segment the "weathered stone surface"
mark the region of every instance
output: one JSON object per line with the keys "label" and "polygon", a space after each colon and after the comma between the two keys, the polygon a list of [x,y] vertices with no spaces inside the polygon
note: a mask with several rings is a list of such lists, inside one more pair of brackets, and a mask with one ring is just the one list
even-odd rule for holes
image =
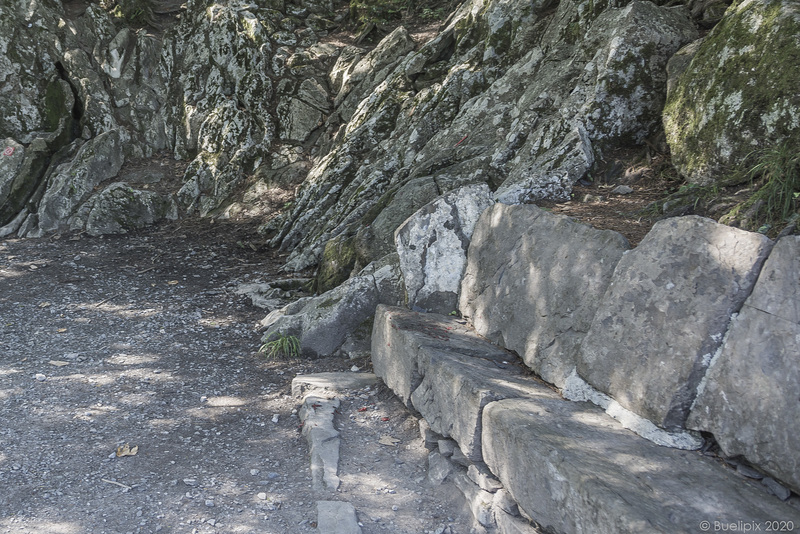
{"label": "weathered stone surface", "polygon": [[92,194],[95,186],[106,180],[113,178],[117,175],[124,161],[121,135],[117,129],[101,134],[83,144],[73,160],[60,166],[40,201],[38,212],[39,229],[44,232],[68,229],[68,220],[76,211]]}
{"label": "weathered stone surface", "polygon": [[796,139],[800,125],[800,96],[795,89],[800,81],[795,65],[800,49],[796,36],[800,31],[800,8],[795,1],[779,0],[747,1],[733,3],[722,19],[705,38],[688,66],[670,93],[664,112],[663,121],[674,164],[693,183],[707,184],[727,177],[726,172],[742,162],[756,147],[768,147],[789,139]]}
{"label": "weathered stone surface", "polygon": [[466,473],[459,471],[453,475],[453,481],[455,485],[463,494],[466,500],[467,505],[476,521],[482,526],[491,528],[495,526],[495,515],[493,507],[494,495],[482,489],[468,477]]}
{"label": "weathered stone surface", "polygon": [[372,340],[372,356],[375,373],[396,393],[401,400],[421,413],[435,433],[455,439],[464,455],[471,461],[480,461],[481,420],[483,408],[494,400],[524,396],[558,396],[552,390],[524,376],[520,369],[511,362],[513,355],[486,342],[458,320],[435,314],[422,314],[399,308],[378,306]]}
{"label": "weathered stone surface", "polygon": [[800,512],[769,495],[762,489],[722,467],[714,460],[695,453],[660,447],[629,433],[594,406],[555,399],[505,400],[490,404],[484,411],[484,459],[516,500],[521,510],[546,529],[566,533],[590,532],[597,533],[652,533],[698,532],[705,520],[713,527],[715,520],[729,524],[763,522],[777,517],[785,521],[800,522]]}
{"label": "weathered stone surface", "polygon": [[629,246],[624,237],[615,232],[597,230],[560,215],[550,213],[533,206],[509,206],[497,204],[484,212],[475,229],[469,251],[468,263],[461,287],[459,310],[482,336],[520,354],[525,362],[543,378],[561,388],[574,368],[580,345],[602,300],[617,263]]}
{"label": "weathered stone surface", "polygon": [[661,7],[642,1],[595,5],[591,10],[574,0],[561,1],[554,10],[549,2],[470,0],[458,8],[438,36],[411,53],[389,54],[394,50],[410,50],[398,34],[388,37],[378,48],[386,50],[386,68],[356,84],[358,65],[370,65],[370,53],[353,66],[358,50],[348,50],[333,79],[334,87],[343,84],[319,142],[325,155],[318,159],[299,193],[297,203],[271,243],[292,251],[286,268],[299,270],[318,263],[327,242],[341,235],[355,236],[368,261],[386,253],[385,244],[403,221],[431,198],[407,211],[395,205],[414,195],[405,195],[407,184],[425,184],[439,196],[469,184],[488,183],[500,202],[519,203],[545,198],[568,198],[573,183],[586,175],[595,162],[595,145],[603,149],[623,143],[641,142],[657,130],[664,93],[666,59],[697,34],[685,10]]}
{"label": "weathered stone surface", "polygon": [[125,182],[117,182],[110,185],[100,193],[93,196],[79,208],[77,212],[69,221],[71,229],[86,231],[89,235],[124,234],[130,230],[144,227],[165,219],[174,220],[178,218],[178,207],[174,198],[163,196],[155,192],[135,189]]}
{"label": "weathered stone surface", "polygon": [[329,399],[311,394],[306,395],[298,415],[303,424],[302,433],[309,443],[312,479],[312,484],[315,490],[319,491],[323,490],[336,491],[341,483],[338,474],[339,451],[340,443],[339,433],[335,428],[333,422],[334,414],[341,402],[337,399]]}
{"label": "weathered stone surface", "polygon": [[728,227],[700,217],[691,216],[664,220],[656,224],[637,248],[625,254],[618,264],[604,299],[582,344],[577,367],[579,375],[600,391],[607,394],[624,407],[649,419],[668,431],[682,429],[701,380],[728,327],[731,315],[738,311],[749,294],[772,244],[765,236]]}
{"label": "weathered stone surface", "polygon": [[800,390],[800,367],[798,363],[800,342],[800,236],[788,236],[779,240],[767,260],[751,295],[745,303],[740,314],[734,319],[720,352],[715,356],[701,385],[687,425],[692,428],[713,433],[724,453],[730,456],[744,456],[750,462],[790,485],[796,492],[800,492],[800,406],[797,401]]}
{"label": "weathered stone surface", "polygon": [[356,276],[334,289],[315,297],[304,298],[268,315],[261,323],[267,329],[264,336],[265,340],[274,333],[297,336],[300,341],[302,353],[311,356],[333,355],[343,344],[347,337],[373,316],[377,305],[381,303],[397,305],[403,301],[402,275],[399,268],[397,255],[393,254],[369,265]]}
{"label": "weathered stone surface", "polygon": [[474,228],[481,213],[493,203],[489,187],[485,184],[477,184],[452,191],[419,210],[401,225],[394,235],[408,298],[408,306],[414,309],[447,314],[457,309],[459,287],[467,262],[467,251]]}
{"label": "weathered stone surface", "polygon": [[346,391],[359,389],[377,384],[377,377],[372,373],[332,372],[325,372],[306,375],[299,375],[292,380],[292,395],[298,397],[308,392],[313,392],[316,396],[333,395]]}
{"label": "weathered stone surface", "polygon": [[352,504],[339,501],[317,501],[317,531],[321,534],[361,534],[362,530],[359,526],[355,509]]}

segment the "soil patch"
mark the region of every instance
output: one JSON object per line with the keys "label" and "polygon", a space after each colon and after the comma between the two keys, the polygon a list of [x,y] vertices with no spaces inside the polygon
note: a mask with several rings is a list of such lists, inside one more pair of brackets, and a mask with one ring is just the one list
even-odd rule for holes
{"label": "soil patch", "polygon": [[[316,499],[349,500],[356,508],[366,534],[378,532],[417,533],[450,526],[453,533],[469,533],[469,523],[446,493],[425,483],[427,452],[422,446],[415,418],[383,387],[353,392],[343,400],[338,426],[342,431],[341,490],[336,494],[316,495],[311,488],[308,449],[295,412],[300,402],[290,395],[291,378],[301,373],[349,370],[354,364],[367,370],[369,362],[340,359],[267,361],[257,352],[261,336],[254,326],[266,314],[234,291],[240,283],[272,280],[283,259],[254,245],[256,223],[188,220],[118,237],[91,238],[77,235],[0,242],[0,465],[0,531],[36,533],[283,533],[315,531]],[[386,434],[400,440],[393,448],[377,443]],[[126,447],[137,454],[116,456]]]}

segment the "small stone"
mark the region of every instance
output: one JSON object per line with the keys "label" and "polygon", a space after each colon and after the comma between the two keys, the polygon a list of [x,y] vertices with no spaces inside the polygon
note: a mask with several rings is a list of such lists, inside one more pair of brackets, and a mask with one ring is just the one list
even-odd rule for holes
{"label": "small stone", "polygon": [[186,485],[191,486],[196,486],[197,484],[197,479],[190,478],[186,478],[182,480]]}
{"label": "small stone", "polygon": [[208,500],[205,500],[205,505],[208,507],[214,507],[215,505],[214,501],[210,499],[206,499]]}
{"label": "small stone", "polygon": [[273,480],[279,478],[279,473],[275,472],[270,472],[267,474],[267,478],[271,480]]}
{"label": "small stone", "polygon": [[35,379],[38,381],[42,382],[46,380],[48,378],[43,374],[39,373],[35,375]]}
{"label": "small stone", "polygon": [[611,193],[623,195],[625,195],[629,194],[633,192],[633,188],[629,186],[625,185],[619,185],[612,190]]}
{"label": "small stone", "polygon": [[272,418],[272,422],[274,423],[278,423],[279,419],[279,414],[274,414]]}
{"label": "small stone", "polygon": [[736,467],[738,473],[748,478],[759,480],[763,479],[764,475],[754,469],[739,463]]}
{"label": "small stone", "polygon": [[250,473],[253,476],[257,476],[260,472],[260,470],[258,469],[252,469],[251,468]]}
{"label": "small stone", "polygon": [[215,526],[216,524],[216,520],[214,519],[209,519],[205,522],[208,524],[212,526]]}
{"label": "small stone", "polygon": [[400,508],[396,505],[393,505],[392,508],[393,511],[398,511],[399,509]]}
{"label": "small stone", "polygon": [[361,369],[358,366],[354,365],[353,365],[350,370],[353,372],[357,372]]}
{"label": "small stone", "polygon": [[257,494],[257,498],[261,500],[266,500],[267,498],[267,493],[263,492],[261,492]]}
{"label": "small stone", "polygon": [[791,491],[779,483],[775,480],[769,477],[764,477],[761,483],[773,494],[783,501],[788,500],[791,495]]}

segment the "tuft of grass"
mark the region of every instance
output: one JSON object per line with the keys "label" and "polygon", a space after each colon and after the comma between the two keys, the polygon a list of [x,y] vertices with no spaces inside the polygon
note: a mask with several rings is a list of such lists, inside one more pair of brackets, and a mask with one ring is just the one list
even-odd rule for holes
{"label": "tuft of grass", "polygon": [[281,357],[288,358],[295,358],[299,356],[300,352],[300,343],[298,337],[291,335],[286,335],[277,332],[273,332],[264,340],[264,344],[260,347],[259,352],[263,353],[267,359],[273,359]]}
{"label": "tuft of grass", "polygon": [[757,194],[758,198],[763,201],[761,211],[765,220],[776,222],[787,220],[797,208],[798,197],[800,197],[800,153],[795,145],[789,142],[785,142],[752,154],[758,159],[747,173],[751,182],[759,181],[763,183]]}

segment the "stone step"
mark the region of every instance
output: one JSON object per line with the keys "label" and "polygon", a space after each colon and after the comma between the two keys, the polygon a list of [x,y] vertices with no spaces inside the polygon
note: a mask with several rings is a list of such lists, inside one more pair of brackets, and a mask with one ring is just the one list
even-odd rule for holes
{"label": "stone step", "polygon": [[361,534],[362,530],[360,528],[354,507],[350,503],[335,501],[317,501],[317,510],[318,514],[317,527],[318,534]]}
{"label": "stone step", "polygon": [[[657,445],[623,428],[621,424],[592,404],[565,400],[553,389],[533,377],[514,361],[515,356],[490,344],[454,318],[379,305],[373,332],[372,356],[376,374],[411,408],[421,412],[433,431],[456,441],[467,460],[481,466],[485,462],[525,515],[550,532],[671,532],[696,532],[720,530],[759,524],[764,531],[768,521],[787,521],[800,528],[800,512],[714,460],[695,451],[684,451]],[[483,526],[492,526],[491,519],[484,511],[490,497],[482,492],[476,502]],[[517,526],[507,527],[509,517],[495,510],[495,528],[502,532],[519,532]]]}

